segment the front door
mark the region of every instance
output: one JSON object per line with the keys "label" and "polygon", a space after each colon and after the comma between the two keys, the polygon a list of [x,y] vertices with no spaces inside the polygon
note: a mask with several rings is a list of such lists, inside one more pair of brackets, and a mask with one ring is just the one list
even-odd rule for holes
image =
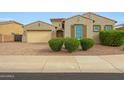
{"label": "front door", "polygon": [[75,38],[80,39],[83,37],[83,26],[81,25],[76,25],[75,28]]}
{"label": "front door", "polygon": [[63,34],[64,34],[62,30],[58,30],[56,33],[56,36],[61,38],[62,36],[63,38]]}

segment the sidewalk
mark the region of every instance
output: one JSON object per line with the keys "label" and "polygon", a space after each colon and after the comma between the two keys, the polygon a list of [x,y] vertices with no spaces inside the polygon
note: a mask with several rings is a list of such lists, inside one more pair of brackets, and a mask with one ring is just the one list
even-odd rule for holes
{"label": "sidewalk", "polygon": [[0,72],[23,72],[27,73],[30,72],[35,73],[33,72],[52,73],[58,72],[65,73],[73,72],[82,73],[80,72],[89,73],[124,73],[124,55],[109,55],[107,56],[0,56]]}

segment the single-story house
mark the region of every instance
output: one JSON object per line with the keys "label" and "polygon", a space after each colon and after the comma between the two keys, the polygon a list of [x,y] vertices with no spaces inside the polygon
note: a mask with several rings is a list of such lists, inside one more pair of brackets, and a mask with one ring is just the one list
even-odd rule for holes
{"label": "single-story house", "polygon": [[90,38],[94,39],[96,43],[99,43],[99,31],[104,30],[110,30],[114,29],[114,28],[116,21],[112,19],[98,15],[94,13],[85,13],[85,14],[73,16],[69,18],[54,18],[50,19],[52,24],[49,24],[45,22],[39,21],[34,22],[26,25],[24,27],[24,32],[23,41],[31,43],[43,43],[48,42],[51,38],[62,37],[70,37],[79,39],[82,38]]}
{"label": "single-story house", "polygon": [[44,43],[45,43],[49,41],[52,37],[54,37],[53,31],[55,31],[55,26],[52,25],[45,22],[40,21],[36,21],[36,22],[31,23],[24,26],[24,33],[23,40],[24,42],[33,43],[41,43],[39,42]]}
{"label": "single-story house", "polygon": [[116,22],[115,20],[105,17],[98,15],[94,13],[87,13],[80,15],[76,15],[69,18],[54,18],[50,19],[52,24],[51,24],[41,21],[32,22],[32,23],[25,25],[23,25],[15,21],[8,21],[0,22],[0,40],[1,42],[10,41],[22,41],[32,43],[44,43],[48,42],[51,38],[62,37],[70,37],[79,39],[82,38],[90,38],[94,39],[96,43],[99,43],[99,31],[104,30],[110,30],[115,29],[114,27]]}
{"label": "single-story house", "polygon": [[23,25],[22,24],[15,21],[4,21],[0,22],[0,42],[11,42],[18,41],[22,41],[23,29]]}
{"label": "single-story house", "polygon": [[118,24],[120,25],[116,25],[115,28],[115,29],[120,30],[124,30],[124,24]]}
{"label": "single-story house", "polygon": [[73,16],[69,18],[55,18],[51,19],[52,24],[57,27],[56,31],[55,32],[56,35],[54,36],[59,37],[71,37],[80,39],[81,38],[90,38],[94,39],[96,43],[99,43],[99,31],[104,30],[110,30],[114,29],[114,28],[116,21],[112,19],[105,17],[92,13],[85,13],[85,14]]}

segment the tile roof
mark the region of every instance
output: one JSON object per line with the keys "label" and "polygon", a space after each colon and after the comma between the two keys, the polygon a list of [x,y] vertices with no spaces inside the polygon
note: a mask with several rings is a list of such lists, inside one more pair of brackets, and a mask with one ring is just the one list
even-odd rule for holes
{"label": "tile roof", "polygon": [[24,26],[26,26],[36,23],[43,23],[51,26],[55,26],[46,22],[40,21],[36,21],[31,23],[30,23],[26,25]]}
{"label": "tile roof", "polygon": [[9,20],[11,21],[0,21],[0,25],[8,24],[13,23],[14,23],[22,25],[24,25],[20,23],[13,20]]}
{"label": "tile roof", "polygon": [[114,20],[103,16],[99,15],[95,13],[89,12],[85,13],[82,15],[89,14],[95,15],[109,20],[116,22],[114,23],[116,23],[118,22]]}
{"label": "tile roof", "polygon": [[66,19],[64,18],[53,18],[49,20],[53,21],[64,21]]}
{"label": "tile roof", "polygon": [[119,24],[115,26],[115,28],[119,28],[124,27],[124,24]]}

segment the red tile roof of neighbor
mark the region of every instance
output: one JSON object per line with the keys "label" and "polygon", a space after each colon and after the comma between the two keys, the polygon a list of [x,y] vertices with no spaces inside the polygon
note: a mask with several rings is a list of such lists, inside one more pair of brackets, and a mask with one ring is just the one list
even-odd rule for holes
{"label": "red tile roof of neighbor", "polygon": [[49,20],[53,21],[64,21],[66,19],[64,18],[53,18]]}

